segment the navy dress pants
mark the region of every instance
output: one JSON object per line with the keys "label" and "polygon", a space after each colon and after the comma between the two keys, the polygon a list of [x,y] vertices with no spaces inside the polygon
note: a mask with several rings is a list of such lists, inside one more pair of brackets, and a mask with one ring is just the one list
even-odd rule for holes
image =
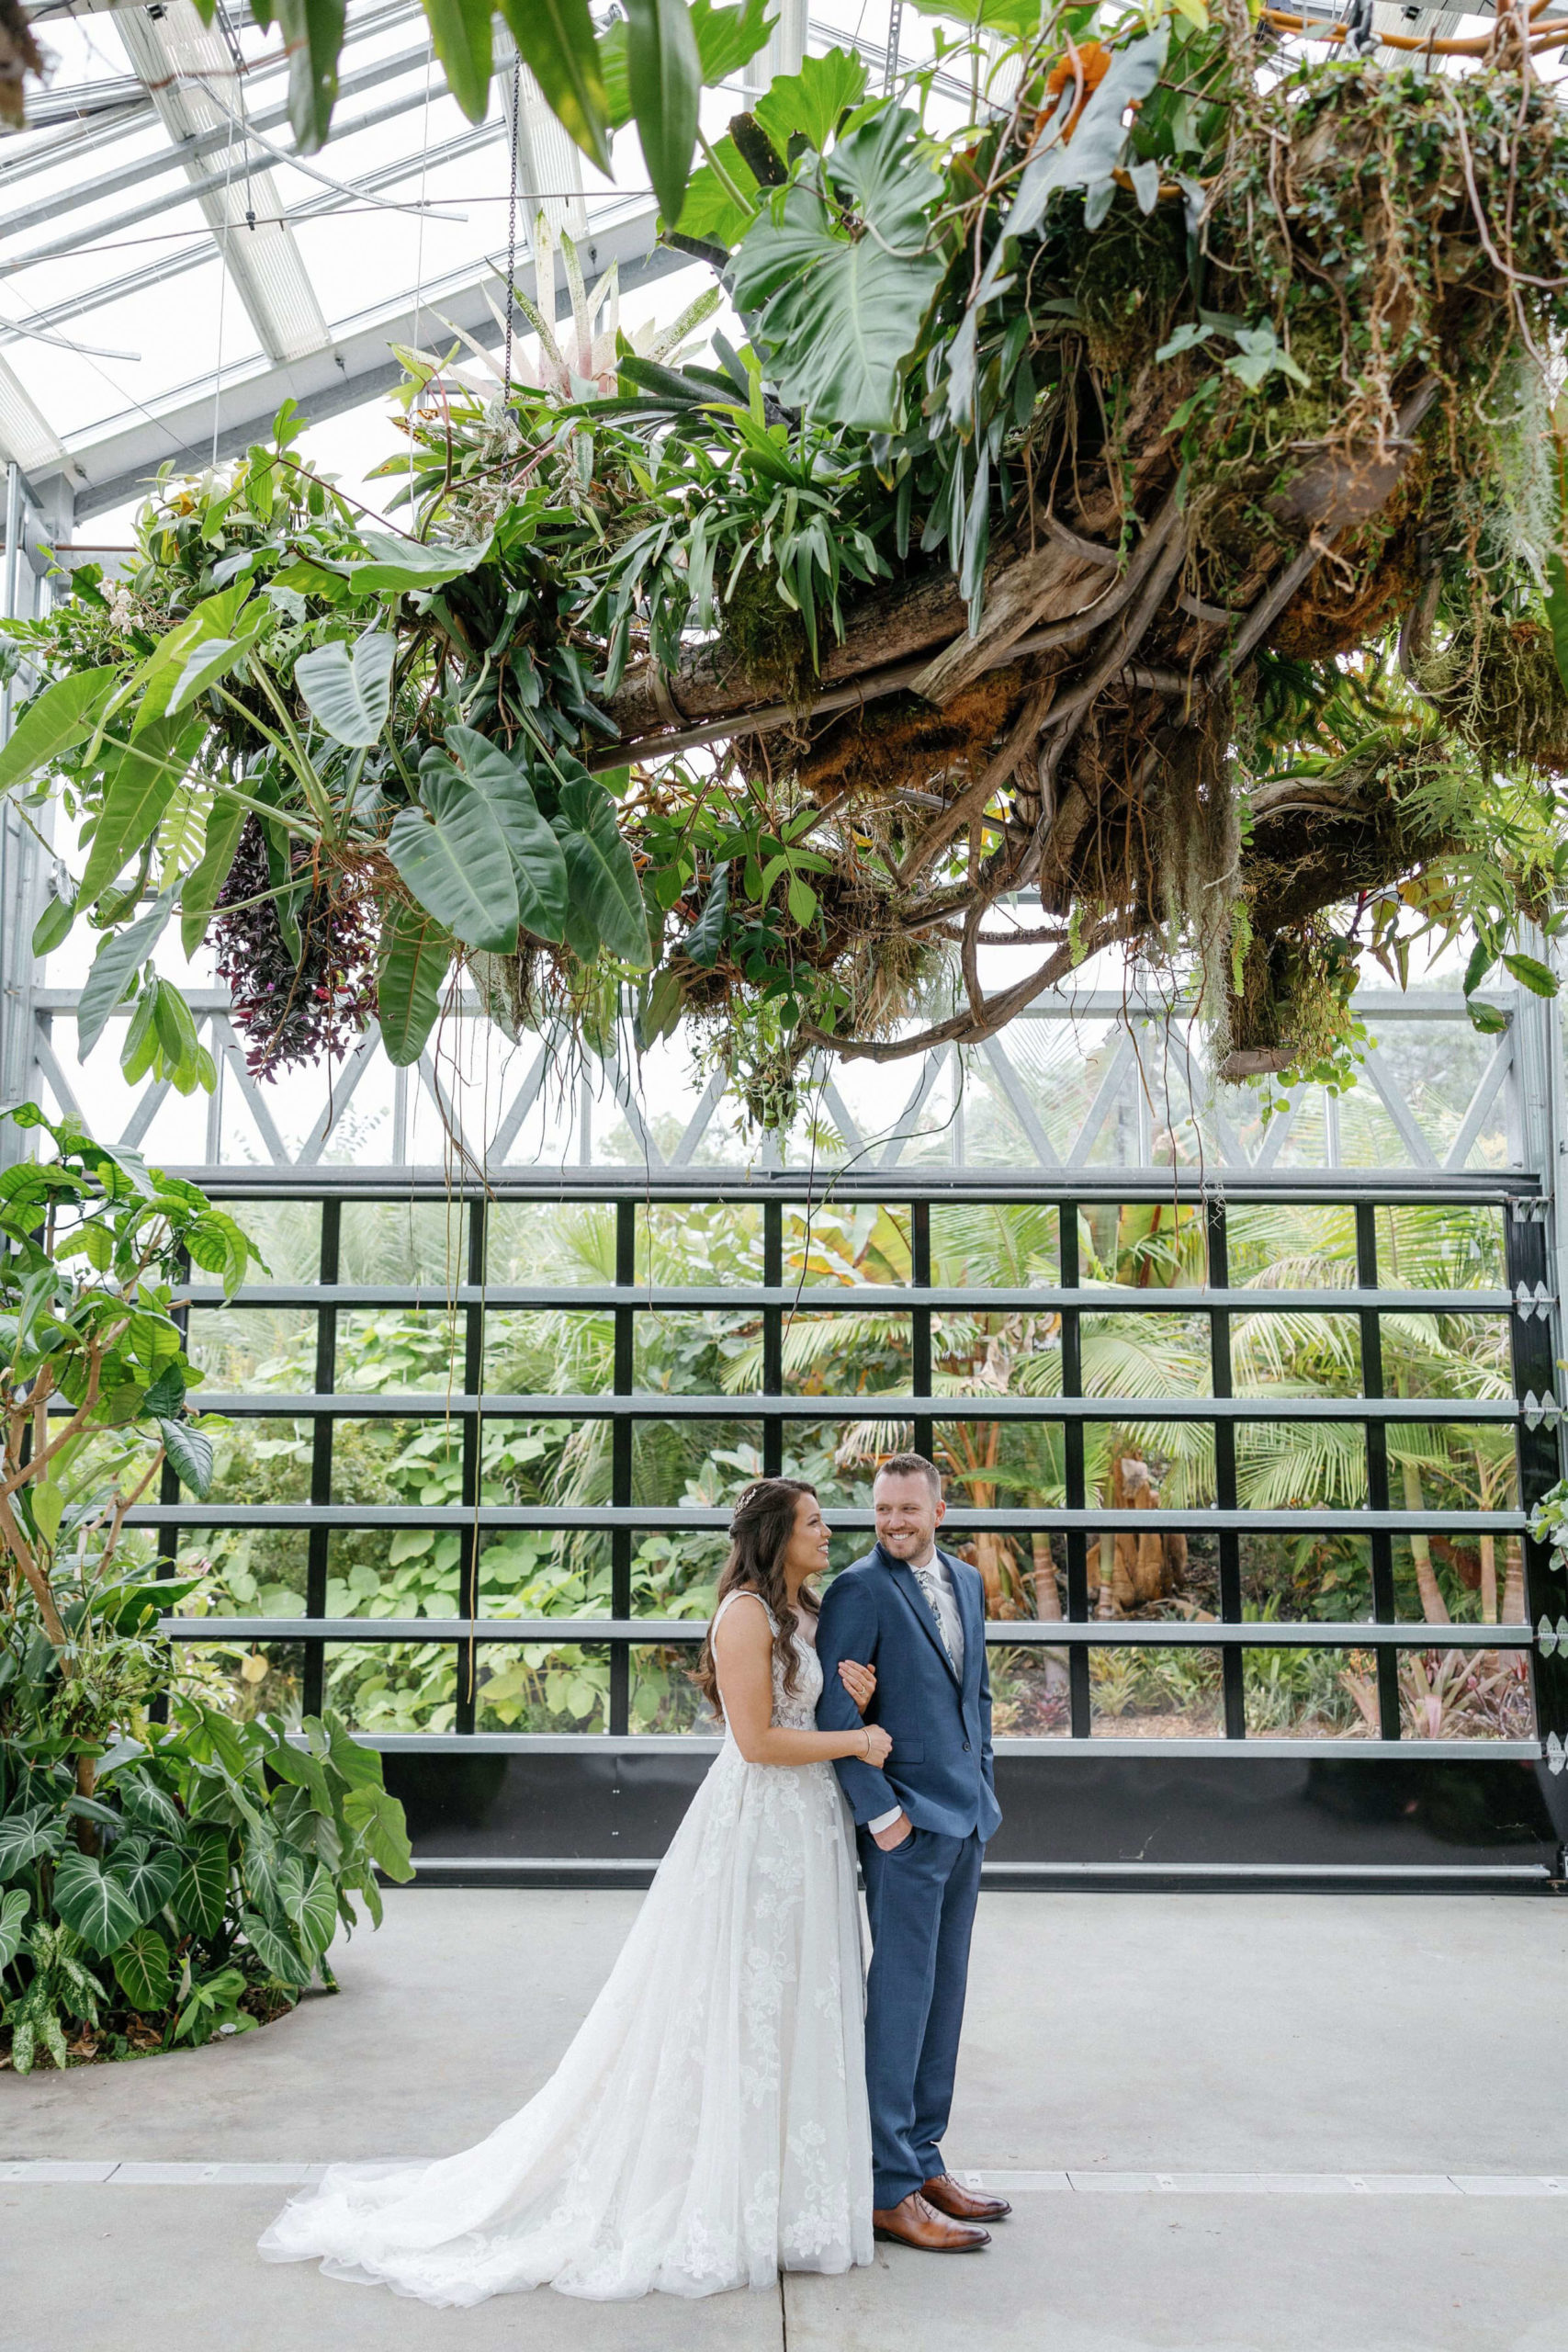
{"label": "navy dress pants", "polygon": [[949,2120],[964,2005],[971,1936],[984,1848],[977,1831],[964,1838],[916,1828],[902,1845],[886,1853],[863,1827],[857,1833],[874,1948],[867,1985],[866,2068],[874,2159],[874,2205],[888,2210],[944,2169],[940,2145]]}

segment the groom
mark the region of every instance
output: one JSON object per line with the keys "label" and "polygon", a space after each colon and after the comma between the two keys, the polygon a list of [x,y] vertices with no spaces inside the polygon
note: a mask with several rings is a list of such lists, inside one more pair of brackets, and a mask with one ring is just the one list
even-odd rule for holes
{"label": "groom", "polygon": [[867,1990],[866,2064],[874,2165],[874,2222],[877,2234],[928,2250],[961,2253],[990,2243],[983,2223],[1009,2213],[1006,2201],[969,2191],[946,2172],[939,2148],[950,2112],[982,1854],[1001,1818],[994,1795],[990,1690],[985,1654],[983,1584],[975,1568],[935,1546],[944,1510],[939,1472],[924,1456],[908,1453],[884,1460],[873,1484],[876,1544],[833,1580],[824,1595],[817,1639],[825,1686],[816,1716],[820,1730],[852,1730],[861,1720],[837,1670],[843,1659],[874,1664],[878,1680],[870,1716],[893,1736],[893,1749],[882,1770],[852,1758],[835,1764],[856,1822],[874,1947]]}

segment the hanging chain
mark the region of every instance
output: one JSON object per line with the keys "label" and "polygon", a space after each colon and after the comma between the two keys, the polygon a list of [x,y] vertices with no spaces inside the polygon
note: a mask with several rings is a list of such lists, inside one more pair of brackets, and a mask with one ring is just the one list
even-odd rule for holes
{"label": "hanging chain", "polygon": [[513,373],[513,319],[515,293],[517,202],[521,91],[520,81],[520,60],[514,58],[512,85],[510,181],[505,326],[503,412],[510,411]]}

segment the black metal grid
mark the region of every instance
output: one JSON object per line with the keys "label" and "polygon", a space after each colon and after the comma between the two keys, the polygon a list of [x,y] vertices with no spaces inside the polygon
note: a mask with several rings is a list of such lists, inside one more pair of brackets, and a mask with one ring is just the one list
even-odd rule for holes
{"label": "black metal grid", "polygon": [[[976,1291],[931,1284],[931,1205],[941,1199],[1019,1200],[1022,1187],[903,1173],[811,1188],[797,1175],[753,1184],[687,1176],[575,1183],[511,1181],[460,1199],[467,1224],[466,1280],[451,1286],[340,1283],[342,1202],[454,1196],[445,1179],[366,1182],[351,1170],[321,1170],[315,1181],[210,1182],[224,1197],[286,1196],[321,1204],[320,1282],[246,1286],[230,1306],[309,1307],[317,1317],[315,1389],[309,1394],[200,1395],[193,1403],[227,1413],[310,1419],[313,1434],[310,1503],[257,1506],[179,1503],[169,1490],[130,1518],[158,1529],[168,1550],[182,1528],[304,1527],[310,1532],[304,1616],[164,1620],[171,1639],[302,1640],[306,1708],[321,1705],[325,1644],[419,1641],[457,1645],[455,1734],[429,1736],[434,1748],[474,1736],[477,1644],[593,1642],[610,1649],[609,1735],[627,1740],[633,1644],[695,1644],[700,1622],[633,1618],[631,1565],[635,1534],[724,1526],[726,1512],[632,1502],[632,1433],[635,1421],[694,1416],[761,1423],[764,1469],[779,1470],[789,1420],[912,1421],[916,1446],[932,1451],[932,1314],[978,1304]],[[1529,1508],[1559,1476],[1555,1422],[1529,1426],[1518,1398],[1552,1395],[1551,1326],[1517,1311],[1519,1285],[1533,1294],[1548,1267],[1542,1206],[1530,1182],[1443,1178],[1441,1185],[1315,1177],[1231,1190],[1229,1199],[1355,1203],[1358,1287],[1331,1293],[1230,1289],[1225,1200],[1183,1188],[1206,1216],[1209,1286],[1178,1291],[1081,1286],[1077,1238],[1080,1203],[1171,1197],[1173,1187],[1108,1171],[1076,1176],[1060,1190],[1059,1283],[984,1294],[984,1307],[1059,1311],[1063,1373],[1060,1396],[942,1398],[942,1420],[1020,1419],[1064,1425],[1066,1505],[1055,1510],[952,1509],[949,1528],[1066,1535],[1067,1621],[1010,1620],[987,1625],[990,1643],[1067,1650],[1071,1743],[1089,1739],[1089,1648],[1191,1645],[1221,1652],[1225,1741],[1245,1742],[1244,1648],[1352,1646],[1377,1654],[1382,1743],[1399,1742],[1398,1651],[1433,1645],[1431,1626],[1395,1623],[1392,1539],[1404,1532],[1526,1533]],[[332,1532],[385,1526],[455,1529],[460,1536],[459,1611],[454,1618],[329,1619],[324,1611]],[[1359,1421],[1366,1431],[1369,1503],[1362,1510],[1241,1510],[1235,1501],[1235,1422],[1315,1418]],[[503,1527],[608,1531],[613,1551],[608,1618],[483,1619],[479,1605],[478,1537]],[[1413,1513],[1390,1508],[1386,1430],[1390,1420],[1510,1422],[1516,1429],[1520,1510]],[[1087,1506],[1083,1439],[1086,1423],[1181,1419],[1210,1421],[1215,1432],[1216,1504],[1208,1510],[1114,1512]],[[1374,1622],[1243,1623],[1239,1544],[1246,1532],[1364,1534],[1371,1547]],[[1089,1534],[1124,1530],[1218,1536],[1220,1622],[1089,1621],[1087,1560]],[[613,1424],[612,1498],[608,1507],[496,1506],[479,1500],[482,1419],[606,1419]],[[331,1502],[333,1424],[374,1416],[454,1420],[462,1429],[462,1498],[457,1505],[372,1507]],[[1325,1308],[1359,1318],[1364,1396],[1354,1398],[1234,1396],[1230,1366],[1233,1314]],[[1509,1317],[1516,1398],[1506,1400],[1384,1397],[1380,1319],[1400,1310]],[[485,1317],[501,1308],[565,1306],[614,1312],[614,1387],[581,1396],[487,1394],[483,1386]],[[1375,1204],[1505,1205],[1507,1290],[1381,1290],[1378,1284]],[[487,1205],[495,1198],[615,1202],[616,1242],[615,1285],[489,1284],[486,1278]],[[762,1193],[763,1282],[760,1286],[680,1287],[636,1281],[637,1206],[654,1200],[755,1200]],[[908,1207],[913,1250],[908,1287],[784,1285],[783,1209],[849,1194]],[[1085,1313],[1207,1315],[1213,1395],[1189,1398],[1084,1397],[1080,1320]],[[904,1395],[792,1396],[783,1394],[783,1334],[787,1313],[886,1311],[897,1304],[910,1316],[911,1385]],[[762,1391],[713,1397],[635,1392],[635,1317],[643,1311],[717,1309],[758,1314],[762,1331]],[[452,1311],[464,1328],[463,1390],[356,1395],[335,1388],[338,1317],[345,1308],[399,1306]],[[1534,1658],[1539,1732],[1568,1735],[1568,1656]],[[1526,1536],[1527,1594],[1530,1623],[1568,1611],[1568,1583]],[[1531,1626],[1449,1625],[1440,1634],[1444,1648],[1533,1649]],[[870,1511],[834,1511],[839,1526],[870,1530]],[[190,1306],[222,1305],[216,1287],[195,1284]]]}

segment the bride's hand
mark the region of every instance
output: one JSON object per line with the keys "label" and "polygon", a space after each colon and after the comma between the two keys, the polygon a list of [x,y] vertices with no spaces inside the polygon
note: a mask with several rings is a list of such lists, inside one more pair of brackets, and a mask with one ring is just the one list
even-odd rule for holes
{"label": "bride's hand", "polygon": [[893,1743],[892,1736],[881,1725],[873,1724],[865,1726],[864,1731],[866,1760],[879,1770],[885,1765],[891,1752]]}
{"label": "bride's hand", "polygon": [[874,1668],[862,1665],[852,1660],[840,1661],[839,1671],[841,1679],[859,1713],[863,1716],[875,1690],[876,1679]]}

